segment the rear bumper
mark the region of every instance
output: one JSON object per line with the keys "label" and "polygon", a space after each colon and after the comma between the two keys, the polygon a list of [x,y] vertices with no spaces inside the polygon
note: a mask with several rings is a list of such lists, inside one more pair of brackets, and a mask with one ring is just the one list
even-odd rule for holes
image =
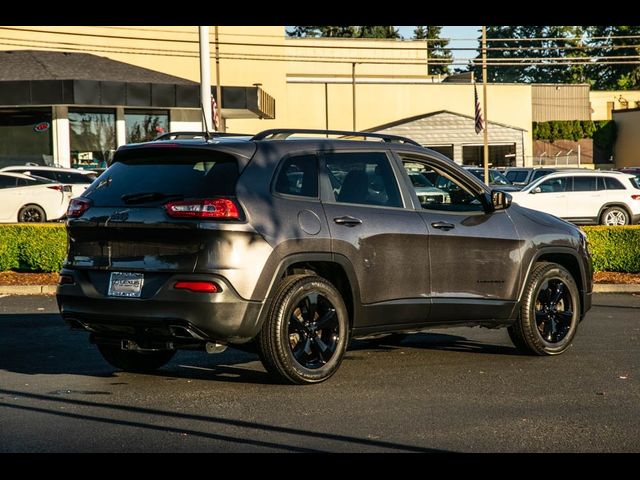
{"label": "rear bumper", "polygon": [[[198,341],[219,341],[227,343],[243,343],[254,337],[259,332],[258,318],[262,303],[243,300],[224,279],[215,275],[199,274],[171,274],[159,285],[143,286],[143,298],[108,297],[104,285],[96,284],[94,271],[63,269],[61,274],[74,276],[75,284],[57,286],[57,301],[63,320],[75,327],[80,327],[99,335],[121,338],[142,337],[183,338]],[[172,289],[177,280],[214,281],[223,288],[221,292],[212,294]],[[105,276],[110,272],[99,272]]]}

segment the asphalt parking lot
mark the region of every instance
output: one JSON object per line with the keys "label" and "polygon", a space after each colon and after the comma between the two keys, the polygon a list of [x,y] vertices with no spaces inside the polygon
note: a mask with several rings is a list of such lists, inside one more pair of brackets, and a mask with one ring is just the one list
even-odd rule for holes
{"label": "asphalt parking lot", "polygon": [[640,452],[640,295],[596,294],[592,311],[581,325],[572,347],[562,356],[547,358],[519,355],[509,341],[506,331],[475,328],[441,329],[411,336],[399,343],[376,346],[356,341],[336,375],[324,384],[300,387],[272,384],[255,355],[231,350],[219,355],[180,351],[168,366],[151,376],[114,371],[87,341],[87,333],[70,331],[58,316],[54,296],[0,297],[0,452],[476,452]]}

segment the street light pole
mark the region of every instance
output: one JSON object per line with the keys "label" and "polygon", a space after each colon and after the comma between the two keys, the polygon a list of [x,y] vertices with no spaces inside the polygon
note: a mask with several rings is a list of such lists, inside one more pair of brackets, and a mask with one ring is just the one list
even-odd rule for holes
{"label": "street light pole", "polygon": [[199,26],[200,67],[200,86],[201,102],[205,124],[203,130],[208,132],[212,125],[211,85],[210,58],[209,33],[209,26]]}
{"label": "street light pole", "polygon": [[215,129],[222,132],[226,132],[226,126],[221,114],[222,102],[221,89],[220,66],[219,47],[218,30],[219,26],[215,26],[215,50],[216,72],[216,98],[217,116],[219,123],[219,127]]}
{"label": "street light pole", "polygon": [[488,140],[488,125],[487,100],[487,75],[486,54],[487,50],[486,41],[486,26],[482,26],[482,62],[483,84],[483,99],[484,121],[484,127],[483,131],[484,135],[483,155],[484,167],[484,176],[485,182],[488,186],[490,184],[489,169],[488,165],[489,161]]}

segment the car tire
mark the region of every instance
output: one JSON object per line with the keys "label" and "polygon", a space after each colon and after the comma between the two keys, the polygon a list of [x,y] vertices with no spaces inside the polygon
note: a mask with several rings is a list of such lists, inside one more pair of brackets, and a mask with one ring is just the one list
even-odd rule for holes
{"label": "car tire", "polygon": [[279,381],[292,384],[312,384],[324,381],[331,377],[341,364],[348,343],[349,329],[348,313],[342,297],[336,288],[324,278],[314,275],[294,275],[284,279],[277,288],[270,310],[257,339],[260,358],[266,370]]}
{"label": "car tire", "polygon": [[570,272],[559,264],[543,262],[535,264],[530,274],[525,287],[518,320],[508,328],[509,336],[516,347],[526,353],[538,355],[557,355],[563,353],[570,345],[572,340],[576,333],[580,319],[580,310],[579,291],[575,281]]}
{"label": "car tire", "polygon": [[614,206],[606,209],[602,214],[600,220],[601,225],[629,225],[629,215],[626,210],[622,207]]}
{"label": "car tire", "polygon": [[46,214],[43,208],[37,205],[33,204],[23,206],[19,211],[18,216],[18,222],[23,223],[21,222],[37,223],[46,221]]}
{"label": "car tire", "polygon": [[119,369],[130,372],[142,373],[146,373],[154,371],[160,368],[170,361],[175,354],[175,350],[166,350],[147,352],[142,352],[126,350],[122,350],[119,346],[103,344],[97,344],[98,349],[106,361],[111,365]]}

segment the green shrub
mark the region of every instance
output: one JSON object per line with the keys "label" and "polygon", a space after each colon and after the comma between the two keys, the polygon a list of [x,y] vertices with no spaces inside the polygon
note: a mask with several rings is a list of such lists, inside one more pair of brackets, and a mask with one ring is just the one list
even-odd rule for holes
{"label": "green shrub", "polygon": [[593,261],[593,266],[595,271],[607,271],[633,273],[640,273],[640,225],[622,227],[618,226],[610,227],[605,226],[585,227],[583,229],[587,234]]}
{"label": "green shrub", "polygon": [[63,224],[5,224],[0,226],[0,271],[11,270],[37,272],[56,272],[60,270],[66,254],[67,241],[65,228]]}

